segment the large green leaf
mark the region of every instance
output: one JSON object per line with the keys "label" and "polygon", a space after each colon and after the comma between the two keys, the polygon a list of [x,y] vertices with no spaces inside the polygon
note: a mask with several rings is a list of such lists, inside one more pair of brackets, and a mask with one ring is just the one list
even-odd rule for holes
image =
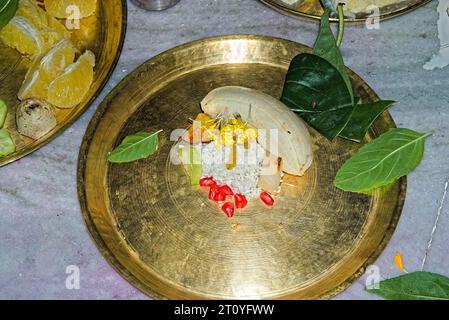
{"label": "large green leaf", "polygon": [[0,129],[0,157],[3,157],[15,152],[16,148],[14,143],[8,131],[4,129]]}
{"label": "large green leaf", "polygon": [[153,133],[143,132],[137,133],[133,135],[127,136],[120,145],[109,154],[108,159],[109,162],[118,163],[123,163],[135,161],[141,159],[146,158],[155,153],[158,149],[158,144],[159,142],[158,135],[161,131]]}
{"label": "large green leaf", "polygon": [[353,94],[352,85],[349,77],[346,70],[342,56],[338,47],[334,36],[331,29],[329,21],[329,9],[326,9],[321,17],[320,28],[319,33],[313,48],[313,53],[323,58],[332,64],[340,73],[345,83],[350,94],[353,100]]}
{"label": "large green leaf", "polygon": [[7,115],[7,107],[4,101],[0,100],[0,130],[3,126]]}
{"label": "large green leaf", "polygon": [[15,15],[18,8],[18,5],[19,1],[17,0],[4,0],[0,1],[0,30],[9,23],[9,22]]}
{"label": "large green leaf", "polygon": [[365,288],[367,291],[387,299],[396,300],[449,300],[449,278],[444,276],[428,272],[413,272],[398,277],[383,281],[374,286]]}
{"label": "large green leaf", "polygon": [[359,104],[356,105],[353,113],[349,121],[344,129],[340,134],[341,137],[358,142],[362,140],[369,129],[377,118],[388,108],[395,102],[390,100],[386,100],[384,101],[378,101],[373,103]]}
{"label": "large green leaf", "polygon": [[328,138],[332,139],[339,135],[346,126],[354,109],[352,96],[348,90],[340,72],[331,64],[330,62],[316,55],[304,53],[298,55],[292,60],[287,74],[281,99],[284,103],[303,118],[308,123],[317,130]]}
{"label": "large green leaf", "polygon": [[431,134],[415,132],[409,129],[401,128],[394,128],[364,146],[351,158],[345,163],[337,173],[334,182],[335,186],[345,191],[360,192],[365,193],[377,188],[393,182],[402,176],[406,175],[415,169],[420,163],[422,159],[424,151],[424,139]]}

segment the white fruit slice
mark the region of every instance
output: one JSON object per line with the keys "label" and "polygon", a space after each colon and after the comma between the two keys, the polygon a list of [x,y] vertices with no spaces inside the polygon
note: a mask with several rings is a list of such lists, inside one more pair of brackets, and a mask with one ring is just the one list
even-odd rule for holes
{"label": "white fruit slice", "polygon": [[[219,115],[225,118],[233,117],[237,113],[241,116],[242,120],[246,121],[252,126],[267,133],[268,139],[261,139],[260,132],[258,140],[262,147],[273,155],[281,158],[281,170],[286,173],[298,176],[302,176],[311,165],[313,160],[313,155],[311,138],[307,127],[303,121],[286,106],[280,101],[268,95],[253,89],[233,86],[219,88],[211,91],[200,104],[204,112],[214,117]],[[277,143],[274,142],[273,135],[269,132],[277,132]]]}

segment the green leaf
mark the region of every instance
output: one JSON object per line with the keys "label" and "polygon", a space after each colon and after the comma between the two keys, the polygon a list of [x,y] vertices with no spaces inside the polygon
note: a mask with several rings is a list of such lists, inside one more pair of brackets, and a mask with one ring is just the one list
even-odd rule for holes
{"label": "green leaf", "polygon": [[158,135],[161,131],[159,131],[154,133],[140,132],[133,135],[127,136],[119,146],[109,154],[108,161],[114,163],[125,163],[135,161],[141,159],[146,158],[153,154],[158,150],[158,146],[159,142]]}
{"label": "green leaf", "polygon": [[299,114],[306,122],[328,138],[332,139],[339,135],[346,126],[354,110],[353,99],[340,73],[330,62],[316,55],[303,53],[296,56],[291,62],[287,75],[281,100],[295,112]]}
{"label": "green leaf", "polygon": [[195,148],[191,146],[186,146],[188,147],[180,148],[179,153],[180,159],[188,176],[190,177],[190,182],[192,186],[199,185],[199,181],[202,176],[202,168],[201,153]]}
{"label": "green leaf", "polygon": [[360,142],[364,137],[366,133],[380,115],[395,102],[388,100],[383,101],[378,101],[373,103],[359,104],[355,106],[355,109],[349,121],[344,129],[340,134],[341,137],[358,142]]}
{"label": "green leaf", "polygon": [[17,11],[18,7],[19,0],[5,0],[1,1],[3,2],[0,6],[0,30],[9,23],[9,22],[15,15]]}
{"label": "green leaf", "polygon": [[0,129],[2,128],[6,119],[7,113],[8,112],[7,107],[4,101],[0,100]]}
{"label": "green leaf", "polygon": [[449,278],[438,274],[427,272],[413,272],[394,278],[388,280],[382,281],[376,285],[365,288],[369,292],[378,295],[386,299],[397,300],[449,300]]}
{"label": "green leaf", "polygon": [[338,47],[329,22],[329,9],[326,9],[321,17],[320,28],[319,33],[313,48],[313,54],[317,55],[323,58],[332,64],[340,73],[345,83],[353,101],[353,91],[351,82],[346,70],[342,56]]}
{"label": "green leaf", "polygon": [[351,158],[345,163],[337,173],[334,182],[335,186],[343,190],[355,192],[366,193],[372,190],[391,183],[414,170],[420,163],[422,159],[424,151],[424,143],[425,139],[431,133],[421,133],[403,128],[393,128],[388,131],[364,146]]}
{"label": "green leaf", "polygon": [[15,152],[16,148],[14,143],[8,131],[4,129],[0,129],[0,157],[3,157]]}

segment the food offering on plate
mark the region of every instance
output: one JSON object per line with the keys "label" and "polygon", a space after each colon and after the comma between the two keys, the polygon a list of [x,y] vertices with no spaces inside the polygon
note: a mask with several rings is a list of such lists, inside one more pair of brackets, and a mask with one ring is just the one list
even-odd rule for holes
{"label": "food offering on plate", "polygon": [[233,217],[236,211],[245,208],[249,202],[258,199],[269,207],[274,206],[276,195],[281,191],[284,174],[302,176],[312,164],[312,145],[311,138],[305,123],[280,101],[262,92],[247,88],[234,86],[216,88],[208,94],[201,103],[202,112],[197,115],[192,124],[174,147],[172,154],[178,156],[190,178],[191,183],[207,190],[209,199],[217,204],[228,217]]}
{"label": "food offering on plate", "polygon": [[[330,141],[341,139],[364,144],[338,171],[333,182],[335,187],[344,191],[367,194],[392,186],[396,180],[414,170],[421,162],[424,151],[424,141],[431,133],[421,133],[405,128],[393,128],[368,142],[364,137],[376,121],[394,102],[390,100],[364,101],[354,94],[351,79],[346,69],[339,49],[343,36],[344,27],[340,27],[336,40],[329,25],[329,10],[325,10],[321,22],[320,31],[312,53],[300,53],[292,59],[286,75],[282,94],[279,100],[269,95],[253,89],[235,86],[220,87],[209,92],[200,104],[201,108],[187,129],[176,130],[170,134],[171,141],[177,141],[171,148],[170,156],[172,163],[183,165],[192,186],[198,186],[208,191],[205,195],[230,218],[257,198],[270,208],[276,205],[276,196],[283,190],[283,181],[289,175],[301,178],[313,163],[313,148],[308,126]],[[156,132],[139,132],[124,139],[121,144],[108,155],[108,161],[114,163],[130,162],[145,158],[157,152],[161,130]],[[343,5],[338,5],[339,20],[343,21]]]}
{"label": "food offering on plate", "polygon": [[[9,18],[7,23],[0,24],[0,43],[17,51],[24,58],[29,60],[29,68],[17,95],[20,104],[15,115],[18,133],[37,141],[49,133],[57,124],[57,110],[74,108],[81,103],[88,92],[94,80],[95,55],[89,50],[82,50],[77,47],[78,40],[73,33],[83,25],[83,20],[88,19],[94,14],[97,6],[97,0],[72,0],[68,2],[64,0],[12,0],[7,2],[5,11],[2,11],[2,20]],[[8,155],[15,151],[15,147],[7,131],[3,129],[6,142],[1,145],[8,145],[0,150],[0,157]]]}

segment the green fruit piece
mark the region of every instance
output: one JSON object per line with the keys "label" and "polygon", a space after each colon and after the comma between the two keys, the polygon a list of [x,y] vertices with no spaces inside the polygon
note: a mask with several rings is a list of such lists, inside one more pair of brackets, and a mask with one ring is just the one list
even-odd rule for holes
{"label": "green fruit piece", "polygon": [[2,128],[5,122],[7,113],[7,107],[4,101],[2,100],[0,100],[0,129]]}
{"label": "green fruit piece", "polygon": [[8,131],[4,129],[0,129],[0,157],[3,157],[8,155],[16,151],[15,145]]}

